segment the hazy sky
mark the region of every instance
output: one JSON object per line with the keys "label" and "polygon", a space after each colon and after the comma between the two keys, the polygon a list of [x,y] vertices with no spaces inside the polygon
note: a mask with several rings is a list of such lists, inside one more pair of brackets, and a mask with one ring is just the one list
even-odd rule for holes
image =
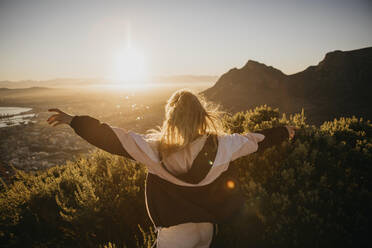
{"label": "hazy sky", "polygon": [[326,52],[336,50],[349,50],[372,46],[372,1],[364,0],[333,1],[329,0],[289,1],[278,0],[270,1],[216,1],[189,0],[185,1],[170,0],[166,1],[107,1],[47,0],[43,1],[25,0],[0,0],[0,80],[47,79],[65,77],[110,77],[116,54],[127,46],[130,39],[133,48],[143,54],[148,73],[154,75],[199,74],[219,75],[234,67],[242,67],[249,58],[275,67],[288,74],[300,71],[310,65],[317,64],[324,56]]}

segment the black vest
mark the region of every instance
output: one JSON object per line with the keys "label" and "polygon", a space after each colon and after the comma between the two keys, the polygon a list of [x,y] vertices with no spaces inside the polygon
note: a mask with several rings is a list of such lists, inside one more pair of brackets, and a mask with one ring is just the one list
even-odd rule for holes
{"label": "black vest", "polygon": [[[222,173],[218,178],[208,185],[194,187],[182,186],[174,184],[163,179],[152,173],[148,173],[146,180],[146,186],[145,190],[146,196],[146,204],[148,213],[153,222],[156,227],[166,227],[189,222],[193,222],[197,223],[204,222],[220,223],[226,220],[242,208],[244,201],[238,180],[238,167],[234,166],[229,166],[228,170]],[[175,176],[179,179],[189,183],[198,183],[205,177],[211,168],[212,164],[210,161],[215,158],[217,151],[217,137],[211,134],[207,139],[203,148],[199,153],[194,162],[191,168],[187,173]]]}

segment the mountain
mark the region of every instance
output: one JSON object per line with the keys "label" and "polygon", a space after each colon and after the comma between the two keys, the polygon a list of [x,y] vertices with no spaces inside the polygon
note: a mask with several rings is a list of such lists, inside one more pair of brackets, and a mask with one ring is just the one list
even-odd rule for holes
{"label": "mountain", "polygon": [[20,89],[36,87],[62,88],[76,87],[82,87],[94,85],[104,82],[104,80],[103,79],[95,78],[60,78],[56,78],[58,79],[44,80],[39,81],[37,80],[33,80],[11,81],[0,81],[0,87],[4,88],[15,89]]}
{"label": "mountain", "polygon": [[284,112],[299,112],[302,107],[312,123],[317,124],[337,117],[355,115],[372,119],[372,99],[371,95],[372,89],[372,47],[349,51],[335,51],[327,53],[324,59],[315,66],[311,66],[297,74],[287,75],[277,69],[255,61],[250,60],[240,69],[234,68],[221,76],[214,86],[202,92],[207,98],[221,104],[226,110],[234,112],[245,110],[263,104],[267,104],[273,107],[278,107]]}
{"label": "mountain", "polygon": [[[0,81],[0,88],[9,88],[14,89],[19,88],[38,87],[61,88],[82,87],[86,87],[107,85],[111,85],[117,83],[113,80],[102,78],[56,78],[58,79],[44,80],[40,81],[34,80],[12,81]],[[148,81],[152,84],[164,83],[175,84],[187,84],[204,83],[208,83],[215,82],[218,78],[217,76],[209,75],[175,75],[171,76],[157,76],[151,77]]]}

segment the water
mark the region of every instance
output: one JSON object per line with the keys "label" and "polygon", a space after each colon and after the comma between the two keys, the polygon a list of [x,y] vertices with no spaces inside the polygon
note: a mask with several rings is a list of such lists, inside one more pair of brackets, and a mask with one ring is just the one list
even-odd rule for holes
{"label": "water", "polygon": [[27,124],[32,121],[30,119],[36,115],[33,113],[24,113],[32,110],[32,108],[14,107],[0,107],[0,128],[5,127],[13,126],[23,124]]}

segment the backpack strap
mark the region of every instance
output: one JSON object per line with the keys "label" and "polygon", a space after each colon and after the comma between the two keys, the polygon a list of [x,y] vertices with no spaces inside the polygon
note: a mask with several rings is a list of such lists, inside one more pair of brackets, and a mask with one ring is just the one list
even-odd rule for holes
{"label": "backpack strap", "polygon": [[180,175],[175,175],[171,172],[169,170],[163,162],[161,154],[159,153],[160,158],[160,162],[163,168],[169,173],[181,180],[188,183],[196,184],[203,180],[206,176],[210,170],[214,162],[217,153],[218,143],[217,135],[211,133],[207,138],[203,147],[194,160],[190,170],[185,173],[179,174]]}

